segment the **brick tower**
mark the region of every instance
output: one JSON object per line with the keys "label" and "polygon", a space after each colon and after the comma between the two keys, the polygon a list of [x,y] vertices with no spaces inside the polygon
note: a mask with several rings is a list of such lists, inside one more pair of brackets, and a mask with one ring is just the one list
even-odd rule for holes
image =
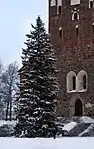
{"label": "brick tower", "polygon": [[58,102],[57,111],[58,115],[70,116],[74,116],[74,115],[78,116],[85,115],[85,111],[86,109],[94,104],[94,1],[92,0],[49,0],[49,32],[51,36],[52,43],[54,47],[58,61],[57,66],[60,71],[58,76],[59,88],[59,98]]}

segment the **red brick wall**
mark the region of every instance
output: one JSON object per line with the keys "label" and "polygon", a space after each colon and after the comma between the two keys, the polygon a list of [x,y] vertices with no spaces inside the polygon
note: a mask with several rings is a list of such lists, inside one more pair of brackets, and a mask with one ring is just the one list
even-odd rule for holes
{"label": "red brick wall", "polygon": [[[94,33],[92,33],[92,24],[94,20],[94,8],[89,8],[89,0],[81,0],[81,4],[79,5],[75,5],[71,6],[69,0],[66,0],[62,7],[62,13],[61,15],[57,14],[57,6],[51,8],[49,3],[49,32],[51,35],[52,43],[54,46],[56,53],[56,54],[58,61],[57,67],[59,68],[60,72],[58,76],[59,87],[60,87],[58,104],[57,111],[59,115],[69,116],[69,115],[73,116],[73,110],[75,101],[79,98],[82,100],[83,104],[83,111],[85,107],[85,103],[89,102],[94,103]],[[88,76],[88,88],[87,92],[81,93],[67,93],[66,88],[66,78],[67,74],[69,71],[73,71],[77,74],[80,70],[84,70],[87,72]],[[72,20],[72,12],[73,14],[75,7],[80,16],[79,20]],[[59,27],[62,27],[63,31],[63,35],[62,39],[60,39],[59,34]],[[80,26],[79,27],[79,34],[77,37],[75,30],[76,25]]]}

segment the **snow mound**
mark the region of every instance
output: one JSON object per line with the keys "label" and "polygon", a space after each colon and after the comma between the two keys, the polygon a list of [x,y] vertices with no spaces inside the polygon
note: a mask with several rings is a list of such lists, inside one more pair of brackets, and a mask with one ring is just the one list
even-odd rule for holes
{"label": "snow mound", "polygon": [[69,131],[68,132],[74,128],[77,124],[76,122],[71,122],[67,124],[63,127],[63,130]]}
{"label": "snow mound", "polygon": [[5,124],[1,126],[0,129],[0,137],[13,137],[14,135],[14,129],[12,125],[9,125]]}
{"label": "snow mound", "polygon": [[80,118],[80,122],[83,123],[94,123],[94,119],[91,118],[87,116],[84,116]]}

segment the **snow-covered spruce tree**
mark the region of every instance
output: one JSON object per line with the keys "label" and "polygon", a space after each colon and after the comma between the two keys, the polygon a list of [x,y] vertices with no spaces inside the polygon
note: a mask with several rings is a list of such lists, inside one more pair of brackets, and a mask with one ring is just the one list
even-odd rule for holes
{"label": "snow-covered spruce tree", "polygon": [[[16,130],[18,130],[20,135],[22,134],[23,137],[51,137],[55,134],[57,127],[56,129],[55,120],[56,116],[55,111],[55,107],[57,96],[58,88],[56,78],[57,71],[55,65],[56,60],[55,57],[54,51],[50,42],[49,36],[47,35],[44,26],[39,16],[36,21],[36,26],[32,25],[33,31],[26,35],[28,39],[26,43],[25,43],[27,47],[24,51],[23,64],[24,71],[22,70],[25,74],[24,74],[26,78],[21,88],[21,97],[19,98],[18,113],[18,123],[16,127]],[[25,60],[25,68],[24,66],[24,62]],[[25,59],[26,59],[28,60],[26,62]]]}

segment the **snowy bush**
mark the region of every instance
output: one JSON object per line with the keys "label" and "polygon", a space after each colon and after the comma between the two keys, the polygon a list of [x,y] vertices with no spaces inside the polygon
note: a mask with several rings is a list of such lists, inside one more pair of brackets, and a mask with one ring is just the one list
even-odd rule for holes
{"label": "snowy bush", "polygon": [[12,137],[14,134],[14,130],[12,125],[9,125],[5,124],[1,126],[0,129],[0,137]]}
{"label": "snowy bush", "polygon": [[86,106],[88,105],[86,105],[84,113],[84,115],[89,116],[94,116],[94,105],[92,104],[90,105]]}

